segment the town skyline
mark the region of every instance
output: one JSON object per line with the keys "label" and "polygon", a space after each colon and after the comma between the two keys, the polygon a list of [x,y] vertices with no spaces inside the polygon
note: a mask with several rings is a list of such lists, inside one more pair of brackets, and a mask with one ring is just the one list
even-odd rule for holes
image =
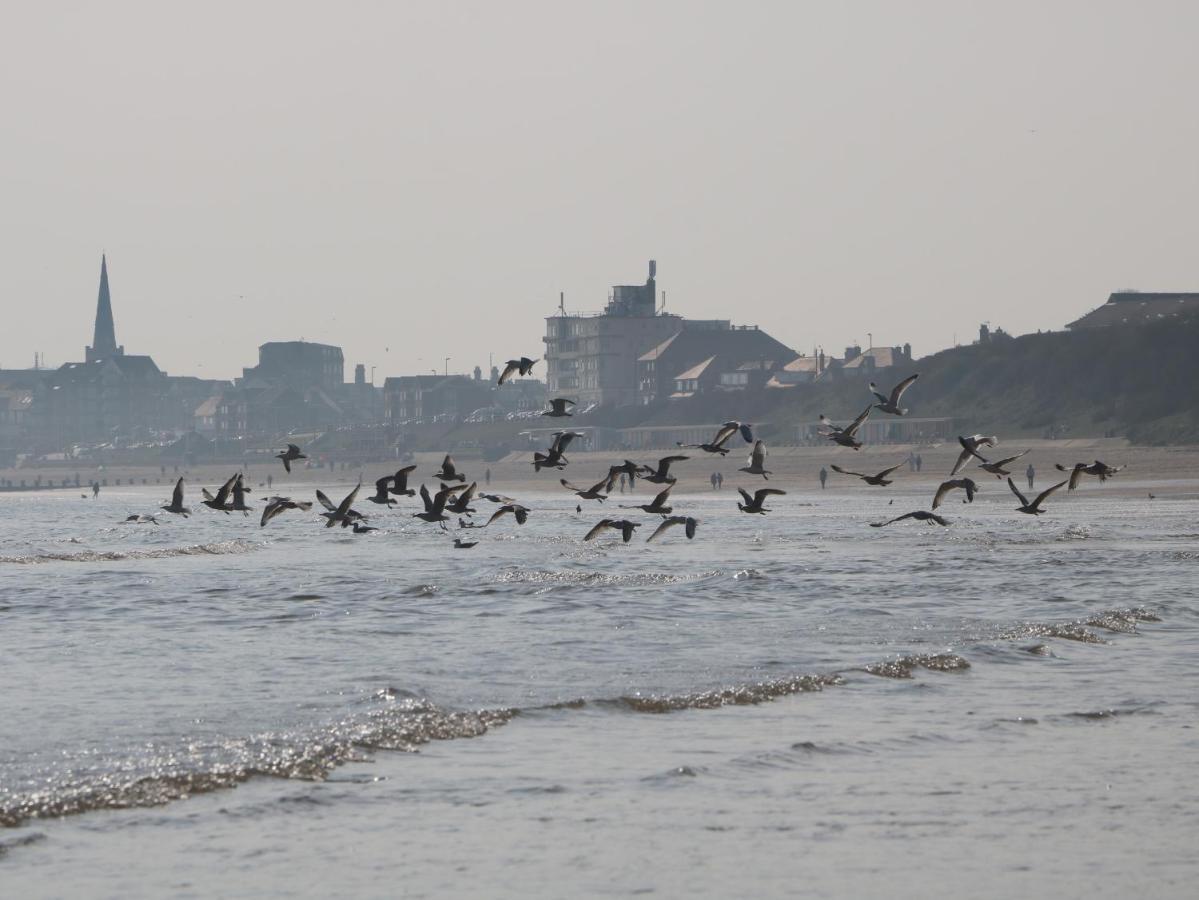
{"label": "town skyline", "polygon": [[[154,356],[165,373],[232,382],[254,360],[261,344],[273,342],[304,342],[330,344],[343,349],[349,379],[354,365],[365,365],[369,383],[380,386],[386,377],[413,374],[447,374],[471,375],[477,366],[486,376],[495,365],[502,365],[508,352],[518,355],[528,350],[525,346],[513,351],[491,351],[485,359],[461,359],[437,355],[418,356],[397,368],[384,369],[381,363],[355,356],[348,346],[321,334],[297,334],[271,332],[259,335],[242,334],[246,354],[230,363],[231,369],[227,374],[197,359],[194,370],[171,365],[168,354],[156,346],[144,347],[129,341],[131,352]],[[94,331],[95,300],[86,303],[88,324],[80,323],[80,338],[75,341],[73,332],[62,327],[26,337],[23,343],[28,359],[0,357],[0,369],[53,369],[83,357],[78,347],[87,331]],[[123,341],[126,334],[149,336],[152,341],[156,332],[152,323],[125,320],[121,315],[122,294],[110,284],[108,254],[102,251],[92,277],[92,292],[99,282],[101,294],[107,296],[109,328],[120,327]],[[865,349],[911,343],[908,335],[884,336],[859,328],[860,334],[843,340],[825,341],[817,338],[808,346],[796,341],[794,347],[800,355],[813,355],[814,351],[823,351],[831,356],[855,346]],[[1066,324],[1084,313],[1102,305],[1105,295],[1097,301],[1074,309],[1065,321],[1055,326],[1039,325],[1024,332],[1013,331],[1001,320],[981,320],[955,333],[953,341],[945,346],[915,347],[916,358],[974,341],[980,323],[998,327],[1011,334],[1063,330]],[[567,315],[593,315],[599,313],[610,298],[613,278],[609,277],[602,301],[597,300],[583,309],[566,302]],[[555,307],[534,320],[537,331],[526,343],[544,352],[544,321],[560,312],[555,299]],[[778,333],[788,340],[795,340],[772,323],[757,321],[751,314],[743,320],[724,310],[722,315],[736,325],[758,326]],[[693,319],[704,319],[682,307],[669,307],[663,311]],[[41,348],[41,344],[64,348],[61,359]],[[385,346],[384,358],[390,361],[400,357]],[[658,302],[661,307],[666,290],[658,290]],[[534,376],[545,381],[545,367]],[[29,339],[38,345],[29,350]],[[76,313],[83,314],[82,306]]]}

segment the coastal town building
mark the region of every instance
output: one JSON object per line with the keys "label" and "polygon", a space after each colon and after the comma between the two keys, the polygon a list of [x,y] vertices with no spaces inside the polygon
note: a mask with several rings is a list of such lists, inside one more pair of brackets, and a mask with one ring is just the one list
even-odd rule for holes
{"label": "coastal town building", "polygon": [[101,442],[146,440],[159,431],[190,428],[191,412],[217,382],[188,377],[174,379],[161,370],[149,355],[127,354],[116,338],[106,256],[102,257],[92,344],[85,348],[83,362],[69,362],[46,372],[37,382],[25,420],[35,444],[49,451],[63,451],[72,445]]}
{"label": "coastal town building", "polygon": [[678,319],[679,329],[668,338],[639,357],[637,361],[638,385],[638,403],[648,405],[663,399],[688,397],[710,390],[739,390],[762,387],[773,371],[797,353],[756,326],[734,326],[728,321],[692,321]]}
{"label": "coastal town building", "polygon": [[613,286],[606,307],[600,313],[567,312],[563,303],[557,315],[546,317],[545,354],[549,395],[574,398],[580,406],[619,407],[650,404],[676,397],[686,397],[712,388],[738,389],[764,384],[770,372],[798,354],[754,326],[738,326],[727,320],[692,320],[662,311],[658,305],[655,262],[651,260],[645,284]]}

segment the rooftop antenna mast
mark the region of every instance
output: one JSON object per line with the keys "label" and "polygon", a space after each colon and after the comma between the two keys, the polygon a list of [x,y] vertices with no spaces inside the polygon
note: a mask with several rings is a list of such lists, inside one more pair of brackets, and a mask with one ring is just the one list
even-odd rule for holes
{"label": "rooftop antenna mast", "polygon": [[564,298],[564,291],[560,291],[560,297],[559,308],[560,314],[565,315]]}

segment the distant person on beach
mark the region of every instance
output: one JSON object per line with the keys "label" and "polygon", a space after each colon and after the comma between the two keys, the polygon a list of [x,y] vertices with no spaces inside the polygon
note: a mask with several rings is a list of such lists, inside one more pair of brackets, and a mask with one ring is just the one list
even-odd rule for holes
{"label": "distant person on beach", "polygon": [[98,481],[93,481],[92,485],[92,489],[93,499],[97,499],[100,492],[100,485]]}
{"label": "distant person on beach", "polygon": [[915,472],[916,470],[916,458],[915,454],[910,452],[908,460],[910,471]]}
{"label": "distant person on beach", "polygon": [[622,494],[626,492],[626,474],[622,472],[620,475],[619,485],[620,491]]}
{"label": "distant person on beach", "polygon": [[1035,470],[1031,462],[1026,469],[1026,474],[1029,490],[1032,490],[1034,486]]}
{"label": "distant person on beach", "polygon": [[270,489],[273,487],[273,476],[269,473],[266,480],[267,488]]}
{"label": "distant person on beach", "polygon": [[484,475],[485,481],[485,485],[489,486],[491,483],[491,472],[489,468],[487,468]]}
{"label": "distant person on beach", "polygon": [[722,490],[723,486],[723,477],[722,473],[717,472],[716,474],[717,482],[717,486],[718,490]]}
{"label": "distant person on beach", "polygon": [[828,476],[828,472],[826,468],[822,467],[820,470],[818,475],[822,490],[825,489]]}
{"label": "distant person on beach", "polygon": [[710,477],[710,481],[712,489],[715,490],[717,489],[717,473],[713,472]]}

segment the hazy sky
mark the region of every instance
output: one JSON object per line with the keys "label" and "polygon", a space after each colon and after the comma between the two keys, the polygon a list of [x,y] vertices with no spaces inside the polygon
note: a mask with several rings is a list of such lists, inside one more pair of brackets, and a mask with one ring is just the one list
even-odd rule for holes
{"label": "hazy sky", "polygon": [[29,366],[37,349],[53,364],[79,359],[90,338],[101,250],[108,252],[118,340],[172,373],[230,378],[255,361],[258,343],[304,337],[343,345],[347,362],[378,366],[377,378],[443,367],[461,371],[514,355],[541,356],[544,321],[564,290],[569,310],[601,309],[610,284],[642,282],[651,256],[673,312],[761,325],[793,348],[836,350],[873,332],[875,344],[912,343],[918,356],[971,337],[982,320],[1018,333],[1060,327],[1121,288],[1199,291],[1198,3],[809,3],[789,2],[165,3],[103,2],[7,5],[0,37],[0,249],[4,282],[0,366]]}

